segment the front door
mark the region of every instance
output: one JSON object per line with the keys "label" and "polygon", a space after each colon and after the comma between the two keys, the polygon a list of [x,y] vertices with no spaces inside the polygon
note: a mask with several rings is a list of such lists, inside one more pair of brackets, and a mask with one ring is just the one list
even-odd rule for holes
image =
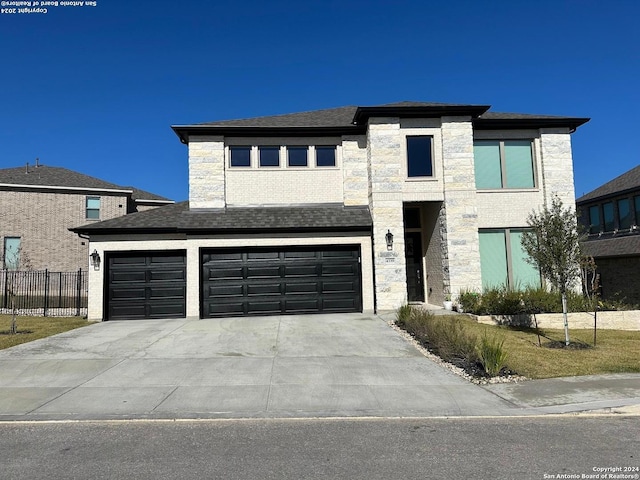
{"label": "front door", "polygon": [[422,256],[422,241],[420,232],[405,232],[405,251],[407,279],[408,302],[425,302],[424,289],[424,277]]}

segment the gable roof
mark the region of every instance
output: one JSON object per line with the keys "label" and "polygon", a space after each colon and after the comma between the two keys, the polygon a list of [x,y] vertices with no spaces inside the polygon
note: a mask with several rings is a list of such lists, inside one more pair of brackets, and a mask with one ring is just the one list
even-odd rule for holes
{"label": "gable roof", "polygon": [[100,190],[127,194],[131,194],[132,198],[137,201],[148,200],[164,202],[173,202],[165,197],[132,187],[121,186],[65,168],[44,165],[40,164],[29,166],[0,169],[0,186],[12,186],[54,188],[62,188],[96,190]]}
{"label": "gable roof", "polygon": [[235,233],[293,231],[299,232],[322,231],[371,231],[372,220],[368,207],[345,207],[341,205],[314,205],[259,207],[229,207],[224,209],[206,210],[190,210],[188,201],[175,204],[69,229],[75,233],[90,234],[102,234],[119,233],[123,234],[144,233]]}
{"label": "gable roof", "polygon": [[580,204],[588,201],[623,193],[637,189],[640,190],[640,164],[630,170],[577,199],[576,203]]}
{"label": "gable roof", "polygon": [[587,122],[589,118],[579,118],[543,115],[486,112],[491,107],[487,105],[477,105],[406,101],[398,102],[372,106],[350,106],[269,116],[183,125],[173,125],[172,128],[183,143],[187,143],[190,135],[261,136],[295,136],[316,135],[333,136],[365,133],[368,119],[372,117],[435,118],[446,116],[470,116],[473,120],[475,128],[483,129],[496,128],[520,128],[565,127],[574,129]]}

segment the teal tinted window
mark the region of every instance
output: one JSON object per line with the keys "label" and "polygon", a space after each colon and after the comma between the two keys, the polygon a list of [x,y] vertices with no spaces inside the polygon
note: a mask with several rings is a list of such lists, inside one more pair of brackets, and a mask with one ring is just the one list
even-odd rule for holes
{"label": "teal tinted window", "polygon": [[509,235],[511,251],[511,267],[513,284],[512,287],[519,289],[524,289],[528,287],[540,287],[540,276],[538,271],[534,266],[527,262],[528,257],[521,244],[522,230],[510,230]]}
{"label": "teal tinted window", "polygon": [[408,177],[418,177],[433,176],[432,153],[432,137],[428,136],[406,136],[407,147]]}
{"label": "teal tinted window", "polygon": [[230,149],[230,167],[250,167],[251,163],[251,146],[231,146]]}
{"label": "teal tinted window", "polygon": [[86,202],[86,219],[100,219],[100,197],[87,197]]}
{"label": "teal tinted window", "polygon": [[275,167],[279,166],[279,155],[280,147],[264,147],[260,146],[259,149],[259,167]]}
{"label": "teal tinted window", "polygon": [[531,141],[504,141],[504,154],[506,177],[506,188],[534,188],[533,166],[531,148]]}
{"label": "teal tinted window", "polygon": [[630,203],[629,199],[622,199],[617,202],[618,209],[619,227],[621,229],[629,229],[632,224],[632,219],[631,212]]}
{"label": "teal tinted window", "polygon": [[5,237],[4,242],[4,268],[10,270],[14,270],[18,269],[20,262],[20,251],[21,239],[18,237]]}
{"label": "teal tinted window", "polygon": [[507,255],[505,233],[504,231],[485,231],[479,233],[479,241],[481,265],[481,272],[483,288],[490,288],[497,287],[508,284]]}
{"label": "teal tinted window", "polygon": [[474,161],[476,188],[481,189],[497,189],[502,188],[502,179],[500,153],[500,142],[496,141],[476,141],[474,144]]}
{"label": "teal tinted window", "polygon": [[321,167],[332,167],[336,165],[336,148],[333,146],[317,146],[316,149],[316,166]]}
{"label": "teal tinted window", "polygon": [[615,229],[614,216],[614,208],[612,202],[609,202],[602,205],[603,211],[604,231],[612,231]]}
{"label": "teal tinted window", "polygon": [[287,147],[288,161],[288,166],[293,167],[306,167],[308,160],[307,161],[308,147],[295,147]]}
{"label": "teal tinted window", "polygon": [[590,224],[589,229],[589,233],[598,233],[601,231],[600,220],[600,210],[599,206],[590,206],[589,209],[589,220]]}

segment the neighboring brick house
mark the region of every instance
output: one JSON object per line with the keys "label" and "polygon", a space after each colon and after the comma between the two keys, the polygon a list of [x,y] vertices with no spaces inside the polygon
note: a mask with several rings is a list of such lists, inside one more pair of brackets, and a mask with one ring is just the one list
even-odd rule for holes
{"label": "neighboring brick house", "polygon": [[[68,271],[87,270],[89,265],[89,240],[68,231],[70,227],[107,220],[127,214],[173,203],[166,198],[130,187],[123,187],[63,168],[37,164],[14,168],[0,169],[0,243],[2,250],[2,258],[11,261],[11,257],[3,253],[19,248],[29,260],[30,268],[35,270]],[[13,267],[2,263],[0,268]]]}
{"label": "neighboring brick house", "polygon": [[600,277],[601,294],[603,298],[623,300],[630,303],[640,303],[640,165],[577,199],[576,203],[581,221],[588,233],[587,239],[583,245],[586,254],[594,257]]}
{"label": "neighboring brick house", "polygon": [[367,107],[347,107],[249,119],[176,126],[172,127],[189,150],[189,202],[74,229],[89,238],[103,260],[104,270],[90,272],[89,319],[185,317],[200,318],[221,316],[392,310],[408,301],[441,304],[446,295],[497,284],[523,285],[539,283],[539,274],[526,263],[519,241],[528,214],[557,194],[566,204],[574,202],[573,171],[570,134],[589,119],[552,116],[488,112],[490,106],[408,102]]}

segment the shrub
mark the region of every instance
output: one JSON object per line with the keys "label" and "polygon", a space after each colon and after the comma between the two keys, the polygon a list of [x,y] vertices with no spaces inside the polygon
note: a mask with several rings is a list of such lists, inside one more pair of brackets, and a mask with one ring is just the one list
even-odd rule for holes
{"label": "shrub", "polygon": [[471,291],[461,291],[458,297],[458,303],[462,309],[466,312],[475,312],[479,309],[481,297],[479,293]]}
{"label": "shrub", "polygon": [[483,367],[485,372],[490,376],[497,376],[505,365],[507,353],[503,346],[505,341],[504,337],[499,338],[495,335],[489,339],[486,330],[477,349],[477,353],[479,360]]}
{"label": "shrub", "polygon": [[397,311],[396,318],[396,322],[399,326],[404,327],[412,312],[413,308],[409,305],[402,305]]}

